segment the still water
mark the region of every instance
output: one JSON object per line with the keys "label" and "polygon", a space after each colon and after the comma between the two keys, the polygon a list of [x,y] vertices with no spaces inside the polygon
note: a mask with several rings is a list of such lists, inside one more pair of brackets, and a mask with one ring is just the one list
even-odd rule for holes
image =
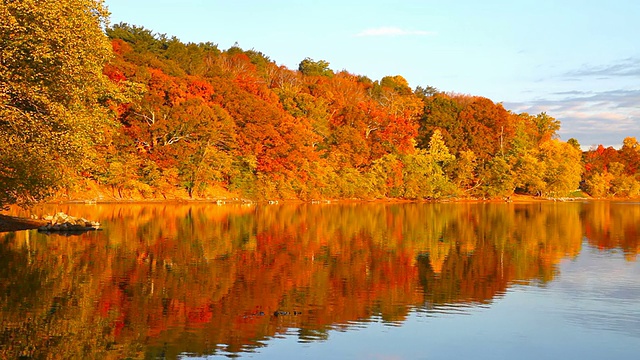
{"label": "still water", "polygon": [[34,211],[42,215],[60,211],[102,222],[103,231],[74,235],[49,235],[31,231],[0,234],[0,358],[194,358],[239,357],[243,358],[368,359],[638,359],[640,344],[640,203],[573,202],[569,203],[495,204],[299,204],[277,205],[146,204],[49,205]]}

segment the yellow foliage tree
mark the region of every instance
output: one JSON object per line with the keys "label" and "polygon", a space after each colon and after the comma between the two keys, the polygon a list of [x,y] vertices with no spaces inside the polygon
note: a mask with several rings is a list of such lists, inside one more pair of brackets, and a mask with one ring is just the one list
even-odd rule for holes
{"label": "yellow foliage tree", "polygon": [[103,31],[107,23],[108,13],[101,0],[24,0],[0,2],[0,206],[16,203],[26,204],[43,199],[63,183],[69,168],[76,169],[82,168],[91,144],[99,134],[107,117],[107,108],[112,86],[101,70],[111,54],[111,46]]}
{"label": "yellow foliage tree", "polygon": [[541,144],[540,149],[540,162],[544,164],[544,173],[543,178],[546,184],[543,193],[548,196],[557,197],[566,196],[572,191],[578,189],[583,169],[580,150],[569,144],[556,139],[552,139]]}

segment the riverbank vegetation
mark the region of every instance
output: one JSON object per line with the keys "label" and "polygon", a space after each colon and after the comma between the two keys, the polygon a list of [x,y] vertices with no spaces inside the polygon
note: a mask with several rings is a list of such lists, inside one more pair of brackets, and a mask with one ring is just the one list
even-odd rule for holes
{"label": "riverbank vegetation", "polygon": [[412,88],[401,75],[386,76],[378,80],[330,68],[328,61],[305,58],[296,70],[280,66],[262,52],[234,47],[221,51],[215,43],[186,43],[141,27],[125,24],[107,25],[107,14],[100,1],[65,1],[42,4],[16,3],[2,5],[1,41],[0,112],[0,205],[33,203],[49,196],[97,200],[127,199],[224,198],[321,200],[326,199],[385,199],[502,198],[517,194],[561,198],[579,189],[595,197],[636,197],[640,192],[639,175],[640,149],[635,138],[628,137],[620,150],[600,146],[583,153],[576,139],[561,141],[558,137],[560,122],[548,114],[514,113],[485,97],[442,92],[430,86]]}

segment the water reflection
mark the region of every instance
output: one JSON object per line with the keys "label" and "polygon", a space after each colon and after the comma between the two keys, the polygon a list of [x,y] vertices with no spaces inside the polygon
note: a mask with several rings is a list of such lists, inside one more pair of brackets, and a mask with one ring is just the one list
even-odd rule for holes
{"label": "water reflection", "polygon": [[555,279],[561,259],[577,259],[585,236],[596,249],[623,251],[628,261],[635,260],[639,250],[640,205],[600,203],[470,204],[375,204],[254,206],[197,204],[61,205],[38,209],[42,214],[60,211],[102,222],[105,230],[69,237],[40,234],[34,231],[0,234],[0,288],[1,304],[0,357],[43,356],[56,352],[61,357],[177,357],[181,354],[232,354],[260,349],[270,339],[295,332],[300,342],[326,341],[329,331],[355,329],[373,320],[400,327],[413,311],[438,316],[465,313],[470,307],[489,306],[515,284],[545,285]]}

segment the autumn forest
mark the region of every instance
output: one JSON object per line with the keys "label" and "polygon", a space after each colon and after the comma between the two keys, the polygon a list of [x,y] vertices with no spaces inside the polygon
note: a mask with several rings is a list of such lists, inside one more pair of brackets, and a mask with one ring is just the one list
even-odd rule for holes
{"label": "autumn forest", "polygon": [[485,97],[443,92],[428,84],[411,88],[402,75],[390,75],[378,80],[330,68],[329,61],[304,58],[296,70],[280,66],[261,51],[234,46],[223,51],[213,43],[186,43],[142,27],[125,24],[107,25],[108,13],[100,4],[86,0],[75,6],[77,22],[66,17],[54,23],[47,20],[71,9],[66,5],[44,7],[12,3],[3,7],[0,34],[2,53],[0,72],[0,177],[0,205],[33,203],[51,196],[87,199],[217,199],[238,198],[256,200],[406,199],[413,200],[459,198],[496,199],[518,194],[554,198],[570,196],[633,197],[640,195],[640,148],[635,138],[627,137],[621,149],[594,147],[584,153],[576,139],[559,140],[560,122],[549,114],[514,113]]}
{"label": "autumn forest", "polygon": [[0,358],[181,358],[213,356],[283,358],[486,358],[543,357],[556,353],[581,358],[626,358],[638,353],[639,319],[636,300],[640,292],[640,203],[618,199],[640,198],[640,143],[631,135],[617,148],[560,139],[561,121],[549,113],[517,113],[486,97],[438,90],[441,84],[412,84],[399,73],[376,78],[333,68],[328,60],[302,56],[295,69],[281,65],[262,51],[234,45],[225,50],[213,42],[192,43],[136,25],[111,22],[103,0],[0,0],[0,324]]}

